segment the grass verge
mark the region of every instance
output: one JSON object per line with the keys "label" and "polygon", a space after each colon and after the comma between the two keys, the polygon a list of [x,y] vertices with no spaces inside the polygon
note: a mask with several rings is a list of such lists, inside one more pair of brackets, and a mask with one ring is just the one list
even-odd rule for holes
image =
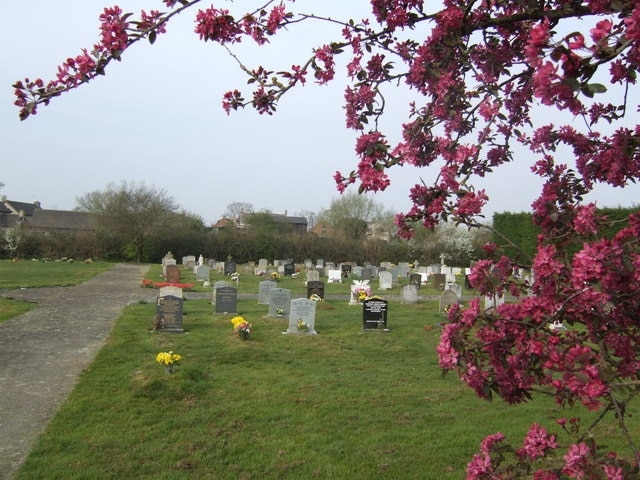
{"label": "grass verge", "polygon": [[[247,342],[232,334],[231,316],[215,315],[208,300],[191,300],[184,302],[184,334],[152,333],[154,306],[149,304],[130,305],[116,324],[108,341],[41,438],[15,478],[183,479],[463,479],[466,465],[485,436],[500,430],[517,443],[534,420],[557,432],[554,419],[585,414],[579,407],[565,412],[548,398],[541,397],[528,404],[516,406],[481,401],[453,375],[442,377],[435,352],[439,330],[424,330],[424,325],[440,322],[437,301],[411,305],[389,302],[389,333],[361,330],[361,307],[347,305],[345,301],[320,302],[315,321],[319,336],[283,335],[287,321],[265,317],[267,308],[253,300],[239,300],[239,313],[254,324],[255,332]],[[174,351],[184,358],[171,376],[154,359],[159,351]],[[559,435],[565,445],[569,440]]]}

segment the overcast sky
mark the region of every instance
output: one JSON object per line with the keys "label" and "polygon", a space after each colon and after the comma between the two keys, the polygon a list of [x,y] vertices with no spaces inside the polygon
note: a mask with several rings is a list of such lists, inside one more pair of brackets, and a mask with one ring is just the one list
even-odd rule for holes
{"label": "overcast sky", "polygon": [[[201,42],[193,32],[194,9],[176,20],[152,47],[142,42],[124,53],[122,62],[110,65],[106,76],[58,98],[23,123],[19,121],[11,84],[26,77],[52,79],[61,61],[96,43],[98,35],[98,16],[106,4],[104,0],[71,0],[63,3],[46,0],[27,0],[4,3],[0,24],[1,59],[0,66],[0,154],[2,161],[0,180],[5,185],[0,194],[11,200],[27,202],[40,201],[45,209],[74,209],[76,197],[121,181],[135,181],[166,190],[183,209],[201,216],[207,224],[217,221],[231,202],[242,202],[277,213],[319,212],[338,196],[332,176],[337,169],[347,174],[357,163],[354,152],[356,133],[344,128],[343,101],[344,81],[321,87],[310,82],[286,96],[274,116],[261,116],[249,109],[227,116],[220,106],[224,91],[245,86],[246,80],[227,53],[217,45]],[[237,50],[252,68],[262,63],[277,71],[305,61],[311,48],[338,38],[338,29],[318,23],[292,28],[290,34],[274,37],[270,46],[259,48],[250,43]],[[529,172],[530,158],[522,158],[484,182],[492,199],[485,213],[528,211],[540,183]],[[373,198],[392,211],[409,210],[408,189],[422,177],[429,183],[432,172],[403,168],[391,170],[391,188]],[[369,0],[297,0],[295,8],[340,18],[361,18],[368,12]],[[384,124],[391,141],[395,143],[402,122],[406,120],[408,94],[400,89],[389,96],[389,114]],[[636,187],[624,191],[603,189],[591,198],[601,206],[638,205],[640,190]],[[122,0],[119,4],[124,11],[165,9],[160,0]]]}

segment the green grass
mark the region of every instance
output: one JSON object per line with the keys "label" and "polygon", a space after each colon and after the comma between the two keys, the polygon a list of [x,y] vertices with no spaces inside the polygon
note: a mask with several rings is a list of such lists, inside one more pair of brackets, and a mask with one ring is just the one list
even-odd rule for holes
{"label": "green grass", "polygon": [[66,262],[18,261],[0,260],[0,288],[30,288],[54,286],[67,286],[79,284],[112,267],[113,263],[101,262],[94,262],[90,263],[76,262],[70,263]]}
{"label": "green grass", "polygon": [[0,322],[8,320],[24,313],[32,309],[35,305],[28,302],[21,301],[13,299],[0,298]]}
{"label": "green grass", "polygon": [[[345,300],[318,303],[315,336],[283,335],[287,321],[265,317],[267,308],[254,300],[239,300],[239,313],[254,324],[255,332],[247,342],[233,335],[229,316],[215,315],[208,300],[184,301],[184,334],[151,333],[155,305],[140,304],[127,307],[107,342],[39,441],[15,478],[114,479],[440,479],[463,479],[466,465],[486,435],[502,430],[517,445],[533,420],[557,432],[555,418],[582,414],[581,410],[562,411],[549,399],[541,397],[528,404],[516,406],[481,401],[453,375],[441,376],[435,351],[440,330],[425,331],[424,325],[440,322],[435,301],[405,306],[390,300],[388,320],[390,332],[361,330],[361,306],[348,306]],[[184,356],[173,375],[169,375],[154,359],[158,352],[171,350]],[[639,431],[636,419],[629,429]]]}

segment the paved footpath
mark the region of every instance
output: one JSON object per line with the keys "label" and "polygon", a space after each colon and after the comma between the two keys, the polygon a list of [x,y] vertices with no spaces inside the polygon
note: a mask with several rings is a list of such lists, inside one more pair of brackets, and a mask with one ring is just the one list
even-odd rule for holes
{"label": "paved footpath", "polygon": [[80,373],[89,366],[107,338],[114,324],[126,305],[137,302],[144,297],[144,289],[139,286],[149,265],[117,264],[109,270],[78,286],[3,291],[2,296],[36,302],[38,306],[25,314],[0,324],[0,480],[9,479],[24,461],[38,438],[73,388]]}

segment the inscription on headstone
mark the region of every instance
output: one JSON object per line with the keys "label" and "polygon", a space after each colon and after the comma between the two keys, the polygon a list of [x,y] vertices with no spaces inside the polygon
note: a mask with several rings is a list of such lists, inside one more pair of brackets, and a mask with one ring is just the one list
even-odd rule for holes
{"label": "inscription on headstone", "polygon": [[363,329],[382,329],[387,330],[387,319],[388,303],[386,300],[376,299],[370,299],[363,302],[363,313],[362,317],[363,323]]}
{"label": "inscription on headstone", "polygon": [[422,281],[422,277],[423,276],[418,273],[414,273],[409,276],[409,282],[411,285],[415,285],[418,289],[420,289]]}

